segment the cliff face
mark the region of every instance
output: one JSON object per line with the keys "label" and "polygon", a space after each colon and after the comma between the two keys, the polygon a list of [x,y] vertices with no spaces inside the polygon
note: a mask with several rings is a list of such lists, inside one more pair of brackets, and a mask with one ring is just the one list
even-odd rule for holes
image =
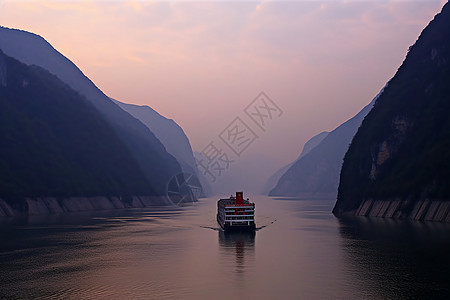
{"label": "cliff face", "polygon": [[151,207],[157,205],[167,205],[171,204],[165,196],[152,196],[108,197],[101,196],[97,197],[58,197],[48,197],[26,198],[23,203],[26,208],[26,211],[19,209],[10,203],[0,198],[0,218],[11,217],[17,217],[25,214],[28,215],[43,215],[92,211],[112,210],[117,209]]}
{"label": "cliff face", "polygon": [[174,157],[167,152],[161,143],[145,125],[115,104],[84,75],[72,62],[57,51],[46,41],[40,36],[24,31],[0,27],[0,48],[5,54],[18,60],[28,65],[35,65],[46,69],[83,96],[97,109],[123,142],[139,165],[152,188],[160,195],[165,194],[165,189],[171,177],[181,172],[180,166]]}
{"label": "cliff face", "polygon": [[329,133],[312,149],[293,163],[281,177],[276,185],[269,193],[270,196],[293,196],[311,198],[322,198],[335,199],[339,182],[339,174],[342,164],[342,160],[352,139],[361,123],[363,119],[372,107],[380,92],[371,102],[352,118],[345,122]]}
{"label": "cliff face", "polygon": [[364,120],[353,140],[345,157],[341,172],[338,197],[333,213],[337,215],[345,214],[384,217],[410,218],[420,220],[449,221],[450,178],[450,96],[450,6],[447,2],[443,9],[423,31],[417,41],[411,48],[405,60],[370,112]]}

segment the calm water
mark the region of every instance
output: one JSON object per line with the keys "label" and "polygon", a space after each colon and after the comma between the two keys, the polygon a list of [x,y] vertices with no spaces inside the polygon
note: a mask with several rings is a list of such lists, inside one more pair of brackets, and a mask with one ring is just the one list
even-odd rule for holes
{"label": "calm water", "polygon": [[125,211],[92,215],[67,215],[45,220],[33,219],[2,225],[0,240],[0,298],[42,298],[125,299],[319,299],[450,299],[450,227],[444,224],[420,223],[362,219],[349,222],[338,221],[330,212],[332,205],[329,201],[275,200],[265,197],[254,197],[257,211],[257,227],[263,227],[254,234],[224,234],[215,222],[216,198],[204,199],[190,206],[179,208]]}

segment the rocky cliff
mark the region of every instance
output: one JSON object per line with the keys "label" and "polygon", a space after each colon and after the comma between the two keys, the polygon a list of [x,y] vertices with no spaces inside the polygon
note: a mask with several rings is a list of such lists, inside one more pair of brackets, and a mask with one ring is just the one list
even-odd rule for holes
{"label": "rocky cliff", "polygon": [[436,16],[423,31],[415,44],[411,46],[403,63],[370,112],[364,120],[353,140],[345,157],[341,172],[337,203],[332,211],[337,215],[355,215],[400,218],[408,218],[417,220],[450,221],[450,150],[450,29],[450,6],[447,2],[441,13]]}
{"label": "rocky cliff", "polygon": [[27,209],[19,209],[7,201],[0,199],[0,218],[11,217],[17,217],[23,215],[43,215],[92,211],[112,210],[116,209],[135,208],[151,207],[159,205],[168,205],[172,204],[165,196],[141,196],[119,197],[110,196],[110,197],[99,196],[97,197],[46,197],[26,198],[22,205]]}

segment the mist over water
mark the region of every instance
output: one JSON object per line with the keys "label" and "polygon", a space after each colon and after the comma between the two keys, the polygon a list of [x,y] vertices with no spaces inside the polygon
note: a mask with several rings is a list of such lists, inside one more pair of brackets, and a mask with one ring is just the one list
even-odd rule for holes
{"label": "mist over water", "polygon": [[221,231],[215,220],[217,198],[208,198],[184,207],[159,208],[86,215],[75,214],[49,218],[34,218],[4,224],[0,239],[0,297],[13,298],[37,298],[41,297],[72,298],[196,299],[203,298],[230,299],[373,299],[448,298],[450,282],[449,260],[450,240],[445,234],[449,225],[385,220],[359,219],[348,221],[337,219],[330,213],[333,203],[319,200],[276,200],[262,196],[249,197],[256,203],[256,218],[258,230],[253,234],[229,234]]}

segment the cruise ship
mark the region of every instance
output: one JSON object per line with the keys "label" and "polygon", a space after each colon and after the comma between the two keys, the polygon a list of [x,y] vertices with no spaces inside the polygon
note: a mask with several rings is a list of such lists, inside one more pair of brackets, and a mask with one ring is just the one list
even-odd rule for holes
{"label": "cruise ship", "polygon": [[231,198],[219,199],[218,204],[217,216],[217,220],[219,224],[224,230],[229,231],[235,230],[239,231],[246,230],[255,230],[256,227],[255,222],[255,204],[250,202],[248,199],[244,200],[243,196],[243,192],[236,192],[236,196],[229,196]]}

